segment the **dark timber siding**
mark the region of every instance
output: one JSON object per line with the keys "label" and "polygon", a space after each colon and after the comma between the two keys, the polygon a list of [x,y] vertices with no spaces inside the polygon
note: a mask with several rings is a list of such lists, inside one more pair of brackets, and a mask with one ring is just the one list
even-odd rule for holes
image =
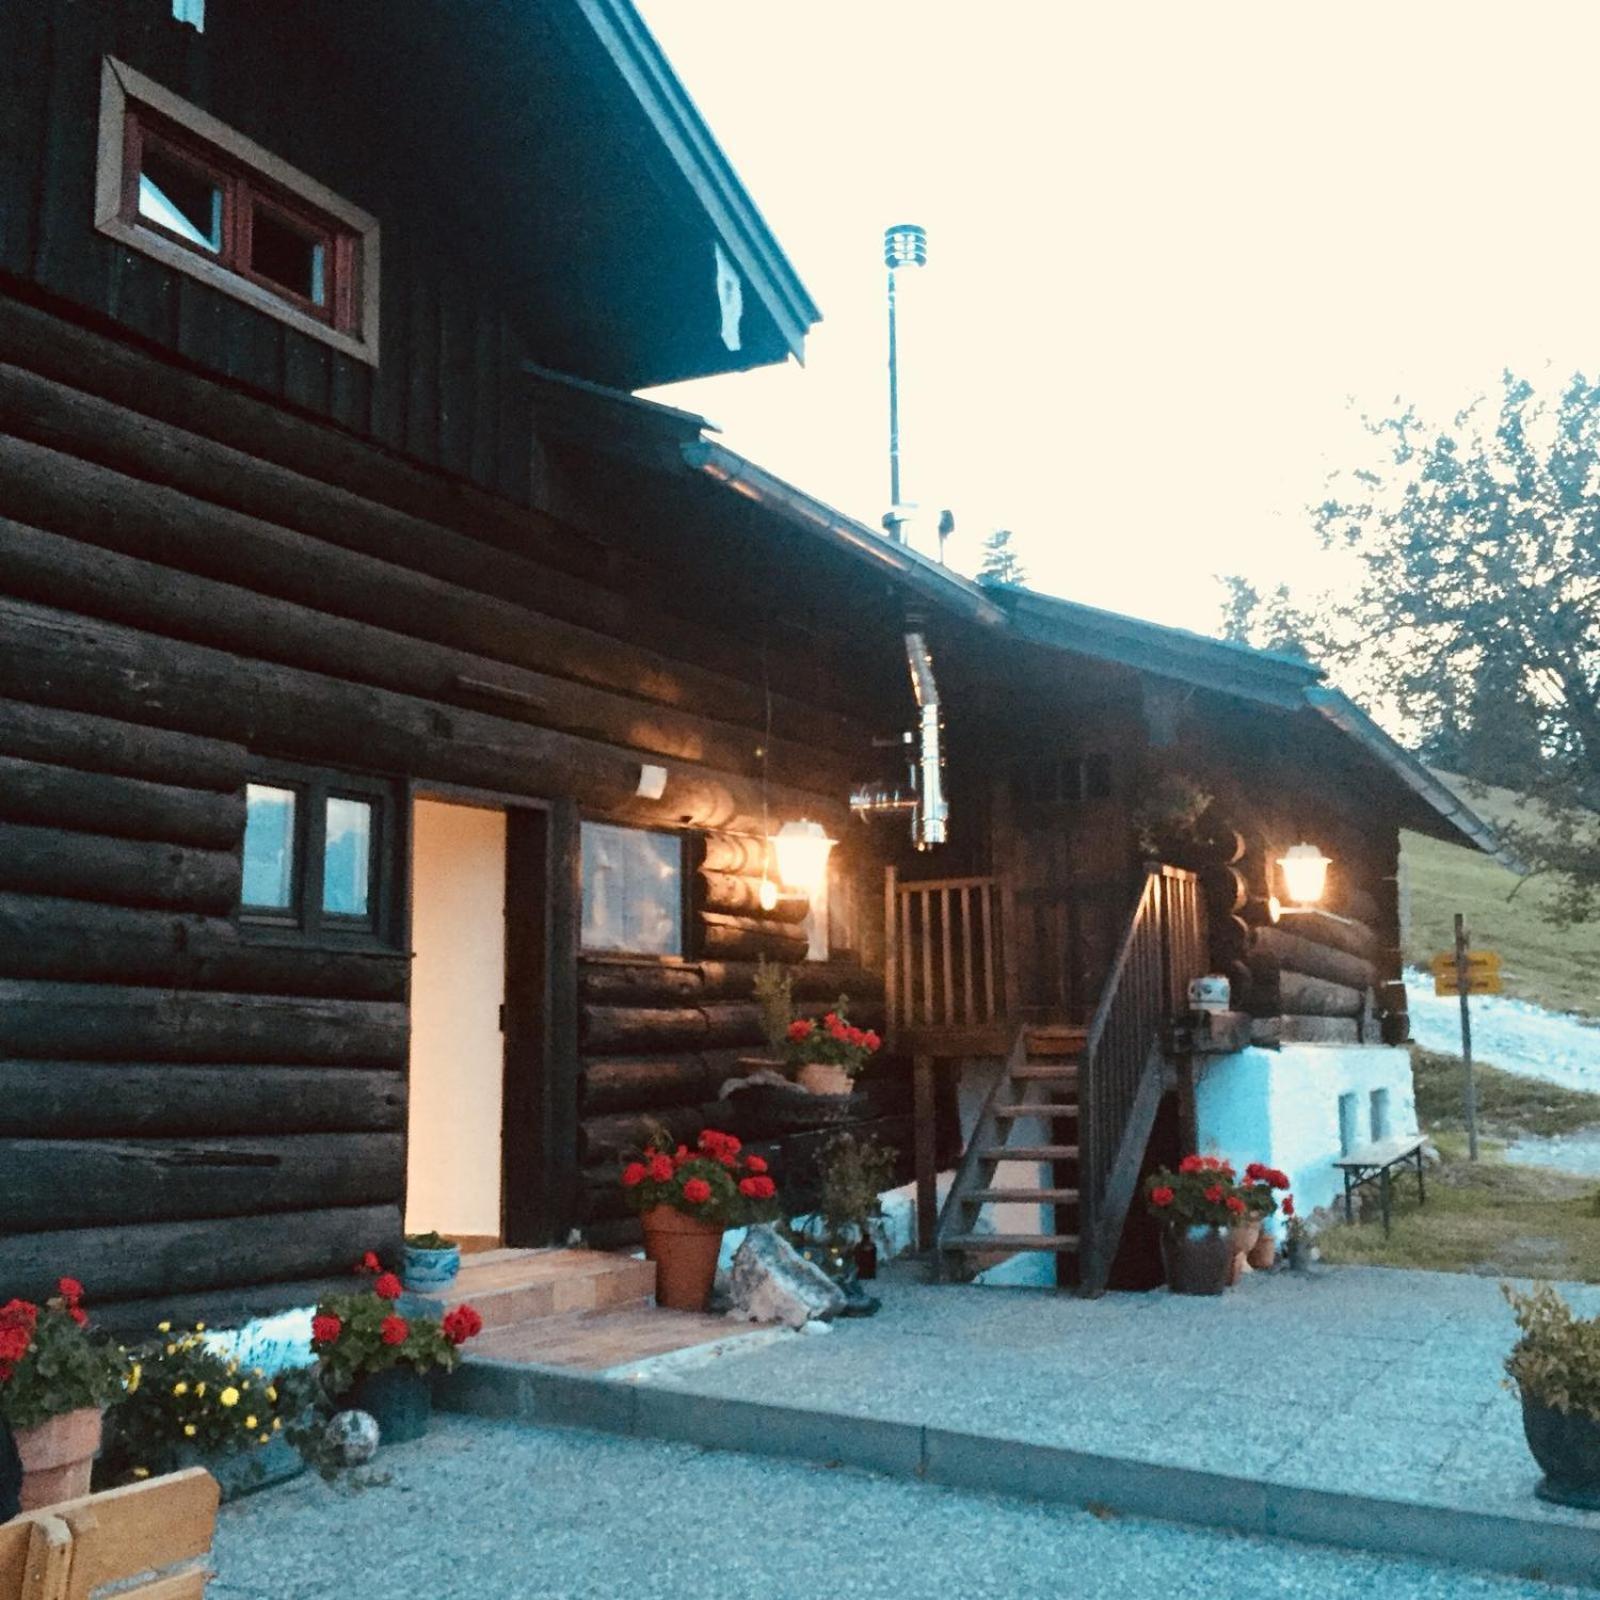
{"label": "dark timber siding", "polygon": [[[255,943],[236,923],[245,776],[262,755],[578,804],[586,813],[691,830],[696,943],[683,963],[587,963],[582,972],[579,1054],[555,1063],[543,1116],[570,1144],[569,1222],[611,1215],[609,1198],[583,1210],[646,1110],[672,1111],[687,1130],[714,1113],[716,1088],[761,1037],[749,991],[757,956],[797,957],[797,928],[755,906],[746,835],[763,815],[819,817],[841,830],[840,799],[870,727],[820,708],[848,697],[837,683],[821,703],[773,693],[768,783],[758,754],[768,709],[750,648],[654,607],[672,578],[629,564],[627,593],[607,583],[609,551],[542,518],[22,302],[0,297],[0,1295],[41,1293],[64,1271],[80,1275],[116,1318],[141,1320],[156,1304],[254,1309],[301,1300],[369,1246],[394,1246],[402,1220],[408,956]],[[865,1021],[880,1017],[881,984],[844,961],[806,975],[808,1001],[857,994]],[[641,759],[670,768],[661,803],[633,798]],[[880,869],[858,845],[863,904],[873,905]]]}

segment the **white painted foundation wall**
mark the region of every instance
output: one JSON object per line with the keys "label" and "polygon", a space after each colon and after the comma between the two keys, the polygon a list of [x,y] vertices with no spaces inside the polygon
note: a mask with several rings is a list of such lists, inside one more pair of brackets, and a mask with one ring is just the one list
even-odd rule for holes
{"label": "white painted foundation wall", "polygon": [[[1291,1178],[1298,1212],[1304,1216],[1343,1197],[1342,1177],[1332,1164],[1341,1154],[1341,1096],[1347,1096],[1345,1134],[1359,1145],[1377,1136],[1414,1136],[1418,1131],[1409,1051],[1401,1047],[1288,1044],[1275,1051],[1253,1047],[1207,1060],[1197,1069],[1196,1106],[1200,1153],[1230,1158],[1240,1172],[1252,1160],[1282,1169]],[[1373,1128],[1374,1094],[1386,1094],[1387,1127]],[[1281,1218],[1272,1225],[1281,1234]]]}

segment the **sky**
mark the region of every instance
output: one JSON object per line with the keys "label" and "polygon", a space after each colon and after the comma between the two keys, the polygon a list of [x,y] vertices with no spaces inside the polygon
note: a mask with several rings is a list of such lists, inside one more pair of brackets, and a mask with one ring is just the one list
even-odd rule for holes
{"label": "sky", "polygon": [[824,313],[798,363],[654,391],[717,422],[727,444],[873,526],[888,507],[884,226],[909,219],[928,228],[929,265],[901,275],[906,497],[957,514],[948,559],[969,572],[990,529],[1009,526],[1035,588],[1202,631],[1218,626],[1221,572],[1322,587],[1331,577],[1306,515],[1335,467],[1368,459],[1361,413],[1387,414],[1400,395],[1443,420],[1512,367],[1543,383],[1594,368],[1600,304],[1600,136],[1593,115],[1600,4],[1511,0],[1144,3],[1135,0],[637,0],[642,13]]}

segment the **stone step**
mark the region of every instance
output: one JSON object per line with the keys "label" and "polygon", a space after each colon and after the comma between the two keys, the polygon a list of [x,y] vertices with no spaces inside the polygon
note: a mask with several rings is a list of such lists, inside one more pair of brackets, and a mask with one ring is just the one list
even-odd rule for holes
{"label": "stone step", "polygon": [[1073,1204],[1079,1200],[1079,1191],[1074,1188],[1035,1188],[995,1187],[977,1189],[962,1197],[963,1203],[979,1205],[993,1203],[1010,1203]]}
{"label": "stone step", "polygon": [[1079,1107],[1074,1103],[1051,1102],[1034,1104],[1024,1103],[1007,1106],[996,1106],[992,1113],[997,1119],[1012,1120],[1035,1117],[1050,1118],[1076,1118],[1079,1114]]}
{"label": "stone step", "polygon": [[1053,1234],[974,1234],[949,1235],[940,1246],[945,1250],[979,1251],[992,1250],[1046,1250],[1057,1253],[1076,1252],[1079,1245],[1078,1236]]}
{"label": "stone step", "polygon": [[1019,1146],[995,1145],[983,1147],[981,1154],[984,1159],[996,1161],[1060,1161],[1077,1160],[1080,1148],[1076,1145],[1052,1144]]}
{"label": "stone step", "polygon": [[482,1316],[487,1330],[561,1315],[647,1305],[655,1293],[655,1266],[651,1262],[609,1252],[575,1249],[488,1252],[464,1257],[459,1275],[449,1289],[436,1296],[422,1297],[447,1307],[469,1301]]}
{"label": "stone step", "polygon": [[467,1358],[569,1368],[598,1372],[686,1350],[769,1332],[765,1326],[734,1322],[723,1316],[672,1311],[641,1304],[605,1310],[572,1312],[489,1328],[467,1346]]}

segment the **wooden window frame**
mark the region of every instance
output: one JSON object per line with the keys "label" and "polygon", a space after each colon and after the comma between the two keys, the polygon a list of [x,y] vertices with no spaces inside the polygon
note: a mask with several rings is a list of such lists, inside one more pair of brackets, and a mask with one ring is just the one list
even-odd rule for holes
{"label": "wooden window frame", "polygon": [[[102,65],[95,227],[103,234],[372,366],[378,363],[379,233],[377,220],[309,177],[120,61],[107,56]],[[170,152],[174,159],[207,175],[222,191],[222,249],[213,254],[138,212],[138,191],[143,152],[147,142]],[[249,267],[253,218],[263,209],[297,232],[317,237],[325,246],[326,306],[320,306]]]}
{"label": "wooden window frame", "polygon": [[[689,850],[690,836],[682,830],[656,827],[602,815],[582,813],[578,825],[578,892],[577,921],[580,958],[586,962],[599,962],[683,964],[697,958],[693,951],[691,885],[693,870]],[[678,950],[671,952],[594,947],[582,943],[585,908],[583,892],[582,847],[583,828],[590,824],[671,838],[677,845],[679,867],[677,905],[678,927]]]}
{"label": "wooden window frame", "polygon": [[[290,906],[285,909],[248,906],[240,902],[236,915],[242,930],[263,940],[392,950],[399,947],[402,919],[399,869],[405,853],[399,787],[388,779],[256,759],[251,764],[245,781],[293,790],[296,796]],[[333,798],[354,799],[372,806],[372,835],[369,848],[368,915],[361,917],[327,912],[323,906],[326,870],[326,803]]]}

